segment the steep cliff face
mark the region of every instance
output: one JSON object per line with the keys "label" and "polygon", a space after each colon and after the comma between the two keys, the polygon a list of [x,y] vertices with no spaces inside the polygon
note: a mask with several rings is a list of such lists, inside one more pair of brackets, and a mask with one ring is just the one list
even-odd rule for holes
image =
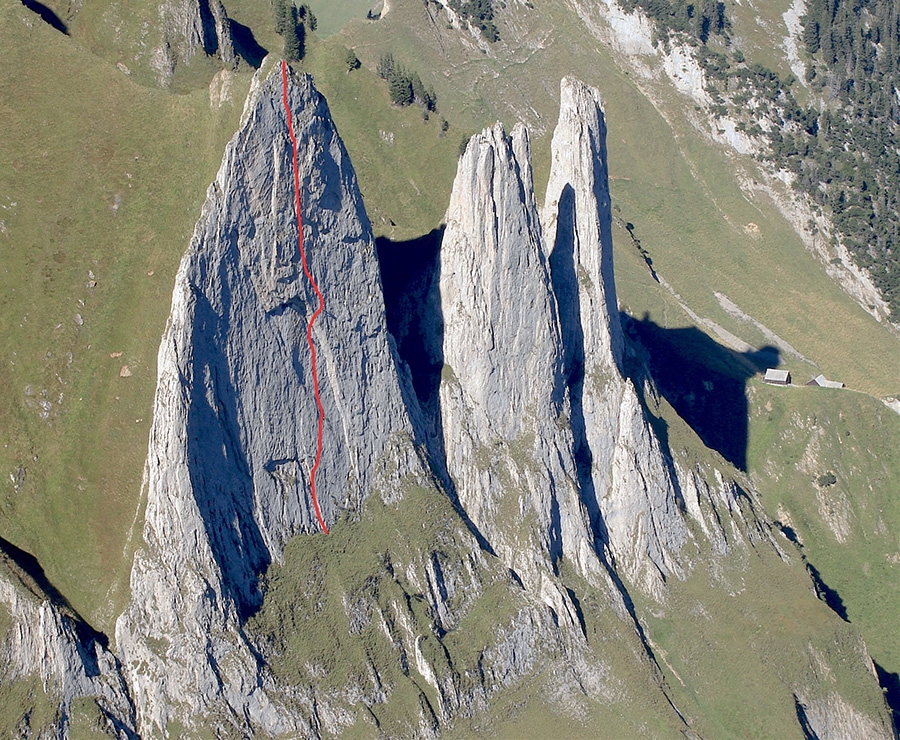
{"label": "steep cliff face", "polygon": [[[111,737],[131,738],[136,727],[134,711],[119,662],[107,647],[104,636],[96,632],[80,618],[46,580],[40,568],[30,556],[0,538],[0,608],[8,612],[5,634],[1,632],[3,665],[0,682],[6,686],[37,677],[49,704],[49,713],[41,718],[41,712],[27,712],[16,730],[24,738],[34,731],[42,736],[69,736],[74,706],[79,699],[88,699],[94,704],[99,715],[96,731]],[[33,690],[29,701],[36,701]]]}
{"label": "steep cliff face", "polygon": [[[445,380],[441,393],[441,412],[448,469],[467,513],[514,569],[535,572],[524,553],[540,553],[549,565],[565,553],[585,575],[598,572],[606,547],[631,581],[660,596],[663,578],[680,570],[676,555],[688,536],[677,498],[674,471],[647,422],[632,382],[623,375],[624,345],[613,279],[610,201],[606,169],[605,129],[599,93],[575,80],[562,81],[560,117],[552,142],[553,158],[542,227],[534,201],[528,139],[521,125],[507,138],[499,125],[472,139],[461,161],[450,202],[441,253],[440,288],[444,327]],[[524,521],[523,530],[543,538],[539,548],[523,546],[528,535],[514,533],[509,520]]]}
{"label": "steep cliff face", "polygon": [[599,518],[619,567],[645,591],[658,593],[664,577],[680,571],[676,556],[688,535],[679,508],[673,471],[647,421],[632,381],[623,375],[624,348],[613,275],[611,203],[608,186],[605,125],[599,93],[577,81],[564,79],[561,84],[560,118],[552,140],[552,163],[543,215],[553,282],[560,312],[567,376],[573,409],[572,424],[586,472],[581,478],[585,497]]}
{"label": "steep cliff face", "polygon": [[167,0],[158,7],[160,33],[159,45],[151,50],[150,65],[157,74],[160,85],[164,87],[169,85],[178,64],[189,65],[194,56],[199,53],[217,57],[228,66],[234,65],[236,59],[229,21],[221,0]]}
{"label": "steep cliff face", "polygon": [[586,511],[580,501],[572,435],[565,423],[571,412],[566,394],[561,335],[531,182],[530,147],[524,126],[517,125],[509,138],[499,124],[472,138],[461,161],[451,197],[440,258],[440,290],[444,329],[444,381],[441,386],[441,414],[447,466],[463,508],[505,562],[539,592],[542,573],[551,572],[563,554],[579,563],[583,574],[599,571]]}
{"label": "steep cliff face", "polygon": [[[463,191],[453,201],[460,220],[447,231],[470,235],[469,252],[483,240],[492,259],[479,268],[479,279],[501,293],[485,323],[474,324],[447,309],[447,351],[463,379],[445,387],[448,465],[460,477],[455,512],[438,486],[445,466],[432,474],[423,467],[416,444],[425,440],[417,404],[385,328],[385,312],[371,232],[348,160],[322,100],[307,77],[289,79],[289,97],[298,144],[304,231],[310,270],[324,293],[325,310],[314,328],[325,422],[318,500],[329,527],[341,516],[368,532],[340,549],[361,567],[340,578],[333,595],[318,590],[340,566],[314,554],[347,534],[317,535],[303,549],[312,560],[296,595],[276,576],[264,601],[258,577],[278,565],[289,538],[318,531],[308,488],[317,420],[304,332],[317,301],[300,265],[293,203],[291,154],[278,74],[254,85],[241,130],[230,144],[177,277],[170,321],[160,349],[158,387],[150,442],[144,542],[133,563],[131,605],[118,621],[116,638],[142,733],[153,735],[170,727],[209,724],[237,732],[337,734],[354,722],[352,708],[363,696],[384,726],[383,704],[403,734],[428,737],[460,713],[472,714],[543,665],[565,680],[554,692],[564,705],[619,696],[609,663],[589,650],[578,601],[555,574],[561,558],[570,558],[613,604],[607,630],[627,646],[629,670],[649,681],[648,696],[658,696],[660,676],[641,647],[635,624],[595,551],[594,535],[577,486],[558,320],[532,192],[527,133],[519,126],[510,140],[499,127],[479,138],[468,173],[483,191],[474,205]],[[299,675],[289,666],[296,625],[307,621],[348,637],[321,638],[339,655],[366,647],[370,679],[333,683],[314,650]],[[415,523],[422,536],[408,532],[375,556],[352,552],[383,547],[368,518],[390,528],[418,509],[420,497],[439,497]],[[469,484],[465,456],[484,462],[482,488]],[[521,312],[504,311],[511,277],[524,307]],[[488,599],[496,617],[485,625],[473,621]],[[508,414],[508,395],[518,390],[522,419]],[[663,703],[654,710],[664,723],[682,723]],[[502,355],[488,351],[485,329],[501,342]],[[528,484],[511,494],[502,485],[514,479]],[[464,645],[474,637],[483,648],[474,653]],[[520,238],[528,241],[524,256],[514,249]],[[464,292],[473,284],[460,275],[457,287]],[[406,705],[407,685],[419,699]],[[521,385],[529,372],[542,382]],[[279,600],[289,599],[288,624]],[[492,546],[512,573],[497,565]],[[460,294],[457,309],[473,305]],[[373,490],[380,504],[366,503]]]}
{"label": "steep cliff face", "polygon": [[[134,690],[142,728],[164,727],[169,719],[183,713],[195,718],[221,703],[274,731],[283,727],[263,695],[257,659],[239,633],[242,618],[260,606],[257,579],[293,535],[318,531],[308,485],[315,454],[318,417],[306,337],[307,322],[319,303],[301,267],[293,192],[292,156],[279,75],[273,74],[252,94],[242,128],[229,145],[176,280],[171,317],[159,352],[159,378],[148,458],[148,492],[142,548],[136,557],[131,583],[132,603],[117,625],[117,641]],[[413,435],[387,335],[373,240],[351,166],[323,100],[307,77],[290,78],[288,93],[298,144],[304,236],[309,267],[323,293],[325,309],[311,330],[318,354],[319,387],[324,410],[323,453],[317,479],[319,505],[328,524],[346,511],[355,516],[377,479],[387,496],[400,476],[418,470],[418,458],[397,459]]]}
{"label": "steep cliff face", "polygon": [[[808,609],[818,609],[799,560],[778,544],[748,495],[718,469],[679,471],[651,424],[652,387],[622,329],[614,293],[602,108],[597,92],[571,79],[562,82],[562,103],[543,223],[535,203],[527,131],[518,125],[508,137],[499,124],[472,138],[459,164],[439,258],[438,323],[443,371],[435,409],[422,410],[389,333],[374,241],[351,167],[324,102],[308,77],[288,76],[286,95],[296,131],[304,239],[310,271],[323,293],[324,311],[313,326],[324,415],[323,456],[317,479],[318,501],[331,534],[320,535],[309,488],[318,420],[306,333],[319,299],[301,267],[293,189],[293,165],[278,71],[256,81],[176,279],[171,316],[159,353],[159,378],[148,457],[143,545],[134,557],[131,603],[116,625],[117,648],[142,735],[199,734],[205,726],[222,735],[337,737],[352,727],[366,736],[434,737],[455,724],[487,715],[501,702],[541,702],[582,721],[612,722],[619,735],[676,736],[705,721],[676,708],[692,691],[656,646],[646,623],[671,608],[732,640],[730,580],[756,582],[777,571]],[[779,686],[774,705],[788,704],[818,733],[885,726],[863,644],[826,611],[823,621],[849,646],[839,662],[815,628],[792,637],[791,660],[816,661],[816,671],[764,673],[777,657],[771,645],[741,645],[733,652]],[[833,671],[860,688],[867,705],[852,704],[829,683]]]}

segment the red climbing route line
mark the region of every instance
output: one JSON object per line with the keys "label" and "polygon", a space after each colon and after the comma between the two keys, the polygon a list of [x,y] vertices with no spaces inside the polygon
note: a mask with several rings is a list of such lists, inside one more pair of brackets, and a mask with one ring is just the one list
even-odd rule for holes
{"label": "red climbing route line", "polygon": [[304,273],[311,284],[318,299],[318,306],[307,323],[307,340],[310,350],[314,393],[318,411],[317,447],[315,461],[310,473],[310,489],[315,512],[323,532],[328,535],[328,529],[321,514],[316,493],[315,477],[321,461],[323,437],[324,411],[320,396],[317,369],[317,357],[312,335],[313,324],[324,308],[324,298],[308,267],[304,248],[301,209],[297,143],[293,128],[291,111],[288,101],[288,79],[286,62],[282,60],[283,94],[283,102],[286,113],[288,129],[293,149],[293,164],[295,199],[298,233],[298,246]]}

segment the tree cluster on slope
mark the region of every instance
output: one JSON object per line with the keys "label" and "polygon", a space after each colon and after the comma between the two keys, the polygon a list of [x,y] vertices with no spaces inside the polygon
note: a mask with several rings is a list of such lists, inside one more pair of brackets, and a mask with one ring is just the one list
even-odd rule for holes
{"label": "tree cluster on slope", "polygon": [[448,0],[448,5],[458,14],[479,28],[486,39],[490,42],[499,41],[499,31],[494,22],[494,13],[492,0],[466,0],[462,2],[458,0]]}
{"label": "tree cluster on slope", "polygon": [[317,27],[317,19],[308,5],[296,6],[289,0],[273,0],[274,27],[276,32],[283,37],[283,58],[291,63],[302,60],[305,55],[305,37],[307,28],[311,31],[315,31]]}
{"label": "tree cluster on slope", "polygon": [[356,69],[360,69],[361,63],[353,49],[347,49],[345,53],[345,59],[346,69],[348,73]]}
{"label": "tree cluster on slope", "polygon": [[894,316],[900,316],[900,114],[900,100],[896,92],[900,87],[900,8],[895,0],[809,0],[803,22],[803,40],[808,56],[806,78],[811,87],[827,102],[821,113],[815,144],[805,156],[800,176],[805,189],[815,201],[830,211],[837,229],[857,262],[867,269],[890,306]]}
{"label": "tree cluster on slope", "polygon": [[[737,128],[755,139],[765,150],[767,160],[794,174],[794,188],[808,196],[814,207],[827,216],[857,265],[866,269],[895,316],[900,316],[900,110],[900,11],[895,0],[808,0],[801,39],[808,56],[806,79],[817,100],[806,106],[800,104],[790,88],[798,82],[792,74],[783,78],[761,64],[748,62],[740,51],[728,46],[729,21],[723,4],[705,0],[698,7],[684,0],[621,0],[627,10],[639,8],[655,22],[655,37],[666,42],[675,37],[695,46],[698,59],[705,72],[712,114],[737,119]],[[716,34],[726,43],[710,47],[711,34]]]}
{"label": "tree cluster on slope", "polygon": [[424,86],[417,72],[411,71],[396,62],[392,54],[383,54],[379,61],[376,71],[381,78],[387,81],[391,100],[396,105],[405,106],[413,104],[421,106],[425,112],[433,112],[437,110],[437,97],[433,90]]}
{"label": "tree cluster on slope", "polygon": [[619,3],[628,13],[638,8],[656,22],[656,38],[665,41],[674,33],[683,34],[695,42],[706,43],[713,33],[727,38],[727,34],[730,24],[726,16],[724,3],[717,0],[701,0],[697,3],[686,0],[623,0]]}

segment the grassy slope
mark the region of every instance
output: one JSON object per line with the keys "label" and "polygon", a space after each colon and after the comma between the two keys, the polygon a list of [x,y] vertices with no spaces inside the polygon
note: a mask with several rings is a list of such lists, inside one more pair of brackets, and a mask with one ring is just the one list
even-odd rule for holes
{"label": "grassy slope", "polygon": [[310,6],[316,16],[318,23],[316,32],[320,37],[326,38],[339,32],[346,24],[350,20],[354,18],[365,18],[368,11],[379,5],[380,0],[307,0],[306,4]]}
{"label": "grassy slope", "polygon": [[[341,690],[354,679],[366,691],[371,685],[371,673],[353,674],[368,662],[378,670],[379,683],[391,689],[389,705],[361,701],[356,725],[347,732],[349,738],[406,737],[416,725],[421,694],[436,708],[437,696],[411,663],[408,670],[401,665],[399,654],[385,639],[385,620],[402,640],[405,633],[400,627],[402,615],[415,634],[426,636],[420,646],[439,674],[452,670],[462,691],[477,683],[479,672],[491,670],[482,652],[524,604],[500,562],[488,557],[489,567],[477,570],[484,593],[439,643],[429,629],[433,618],[420,590],[425,578],[421,565],[436,552],[447,569],[458,570],[457,558],[466,559],[465,551],[474,545],[444,496],[436,491],[409,486],[400,503],[386,507],[373,495],[360,522],[340,521],[328,536],[294,541],[285,552],[285,563],[270,570],[268,593],[263,609],[249,624],[250,633],[274,646],[273,669],[276,675],[302,685],[318,673],[316,685],[318,691]],[[674,737],[670,713],[653,685],[641,686],[633,657],[622,647],[623,656],[610,649],[608,658],[623,664],[617,678],[632,670],[632,700],[622,702],[625,692],[607,707],[599,704],[582,711],[582,721],[561,718],[562,708],[552,706],[557,689],[549,666],[543,664],[533,680],[493,697],[490,714],[459,718],[449,737],[510,736],[504,730],[528,722],[528,731],[516,737],[543,737],[549,721],[556,727],[563,721],[570,731],[567,737],[589,736],[587,717],[602,718],[603,733],[591,728],[590,737]],[[364,627],[349,628],[347,608],[366,603]],[[608,614],[608,635],[621,631],[625,625]],[[468,595],[456,592],[454,602],[466,601]],[[534,699],[540,695],[548,699],[546,707]]]}
{"label": "grassy slope", "polygon": [[[410,655],[408,668],[404,667],[397,649],[384,638],[388,627],[409,648],[406,628],[423,637],[420,647],[439,675],[452,671],[460,691],[478,686],[481,673],[491,676],[490,657],[483,654],[526,601],[498,559],[483,555],[485,566],[465,553],[476,546],[443,493],[407,484],[401,501],[386,507],[377,494],[370,497],[360,521],[340,520],[326,537],[298,538],[287,546],[283,564],[272,567],[267,575],[267,595],[261,610],[248,624],[248,632],[263,644],[275,675],[299,686],[314,680],[318,692],[339,692],[355,682],[362,690],[356,724],[346,734],[351,738],[404,737],[416,725],[421,694],[437,707],[436,693],[420,676]],[[580,594],[589,641],[605,663],[608,691],[603,701],[582,698],[568,670],[560,670],[551,646],[544,646],[544,657],[528,680],[490,696],[490,712],[460,712],[447,737],[545,738],[552,735],[570,738],[679,738],[678,721],[650,677],[646,658],[640,653],[628,622],[620,618],[579,578],[570,578],[570,586]],[[434,618],[421,591],[427,580],[423,566],[432,557],[438,557],[451,588],[451,609],[461,608],[465,615],[437,641],[430,627]],[[481,591],[480,600],[467,605],[470,595],[455,579],[472,566]],[[378,684],[390,688],[390,703],[379,703],[368,664],[378,671]]]}
{"label": "grassy slope", "polygon": [[645,613],[657,654],[664,660],[676,704],[689,719],[700,736],[722,738],[805,737],[796,721],[792,691],[803,695],[823,679],[820,659],[837,668],[823,686],[836,690],[859,710],[877,716],[880,710],[881,694],[871,681],[866,655],[856,627],[844,623],[810,593],[802,568],[787,569],[767,545],[709,567],[698,568],[686,582],[673,584],[665,606],[650,605]]}
{"label": "grassy slope", "polygon": [[[178,97],[141,86],[47,26],[17,2],[2,0],[0,7],[0,64],[11,73],[0,79],[0,105],[5,128],[0,143],[0,199],[4,229],[0,237],[3,260],[0,272],[0,375],[3,446],[0,450],[0,532],[38,557],[50,578],[88,620],[107,630],[123,603],[130,557],[125,554],[138,504],[156,376],[156,352],[167,315],[173,277],[224,146],[236,125],[250,77],[245,74],[234,81],[233,102],[213,111],[206,89]],[[17,493],[8,474],[25,476]],[[40,402],[51,404],[47,419],[41,418]],[[88,289],[89,270],[96,276],[97,286]],[[119,377],[125,364],[132,376]]]}
{"label": "grassy slope", "polygon": [[[861,628],[871,655],[887,672],[900,673],[900,646],[897,642],[897,616],[900,612],[900,488],[900,417],[876,401],[861,394],[817,388],[776,389],[757,382],[750,387],[751,411],[749,461],[769,512],[797,533],[807,557],[821,573],[822,580],[840,596],[850,620]],[[817,478],[830,472],[838,479],[834,485],[818,485]]]}
{"label": "grassy slope", "polygon": [[[179,97],[141,88],[40,23],[27,30],[21,19],[34,17],[11,0],[0,0],[0,61],[16,74],[0,82],[0,100],[7,129],[0,143],[0,203],[4,225],[0,299],[2,320],[0,384],[13,390],[0,399],[4,436],[0,464],[5,472],[26,468],[24,484],[15,496],[9,482],[0,499],[0,532],[38,556],[50,577],[84,615],[106,630],[126,593],[108,589],[127,576],[131,557],[121,557],[137,502],[155,374],[155,353],[167,310],[174,271],[239,110],[247,78],[237,80],[234,106],[210,112],[205,90]],[[563,15],[544,17],[544,25],[552,30],[541,48],[511,64],[461,49],[444,27],[423,20],[420,2],[407,2],[377,23],[362,24],[326,43],[311,42],[307,66],[327,96],[355,164],[376,231],[402,238],[427,232],[440,222],[449,195],[459,137],[501,118],[509,125],[523,114],[540,134],[534,142],[538,188],[547,177],[549,136],[556,114],[559,75],[572,73],[600,87],[606,97],[613,195],[618,215],[631,222],[658,269],[694,309],[757,346],[765,341],[754,330],[722,313],[710,291],[720,290],[823,367],[824,372],[876,393],[896,392],[896,366],[882,361],[897,356],[896,344],[826,280],[769,203],[748,203],[731,179],[735,158],[706,146],[680,117],[661,118],[605,54]],[[898,612],[885,585],[897,581],[886,538],[858,549],[832,547],[811,509],[805,547],[828,583],[842,594],[881,664],[895,672],[899,667],[889,645],[889,617]],[[368,71],[343,73],[343,45],[352,45],[370,67],[384,48],[391,50],[437,88],[441,113],[451,121],[450,133],[441,139],[435,119],[423,124],[418,110],[390,108],[384,84]],[[616,234],[621,303],[635,316],[645,313],[665,327],[687,322],[675,300],[653,281],[621,230]],[[809,504],[809,479],[775,488],[764,477],[760,480],[770,509],[786,499],[794,512]],[[751,419],[751,470],[765,470],[775,421]],[[554,721],[552,715],[520,713],[514,696],[499,736],[520,736],[522,729]],[[862,426],[880,405],[847,402],[847,412]],[[44,388],[55,405],[47,424],[33,407]],[[265,21],[258,3],[228,9],[233,16]],[[889,414],[871,443],[898,432]],[[748,237],[740,226],[751,221],[762,227],[758,237]],[[92,293],[84,289],[89,268],[99,279]],[[890,472],[880,490],[889,492],[900,477]],[[446,57],[423,50],[423,42],[445,50]],[[120,365],[128,364],[133,376],[118,378]],[[395,133],[394,145],[386,144],[380,131]],[[896,513],[883,529],[896,533]],[[855,542],[868,543],[861,524]],[[80,95],[69,94],[76,74]],[[830,402],[819,413],[832,417]],[[791,400],[780,418],[790,418]]]}

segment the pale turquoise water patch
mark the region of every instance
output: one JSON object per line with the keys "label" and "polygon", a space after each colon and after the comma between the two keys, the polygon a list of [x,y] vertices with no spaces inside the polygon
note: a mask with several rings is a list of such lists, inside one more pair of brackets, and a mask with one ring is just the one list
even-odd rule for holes
{"label": "pale turquoise water patch", "polygon": [[[351,19],[356,18],[365,19],[368,10],[381,5],[381,0],[304,0],[311,8],[317,19],[318,23],[316,32],[319,37],[326,38],[339,32]],[[301,0],[297,0],[296,5],[304,4]]]}

